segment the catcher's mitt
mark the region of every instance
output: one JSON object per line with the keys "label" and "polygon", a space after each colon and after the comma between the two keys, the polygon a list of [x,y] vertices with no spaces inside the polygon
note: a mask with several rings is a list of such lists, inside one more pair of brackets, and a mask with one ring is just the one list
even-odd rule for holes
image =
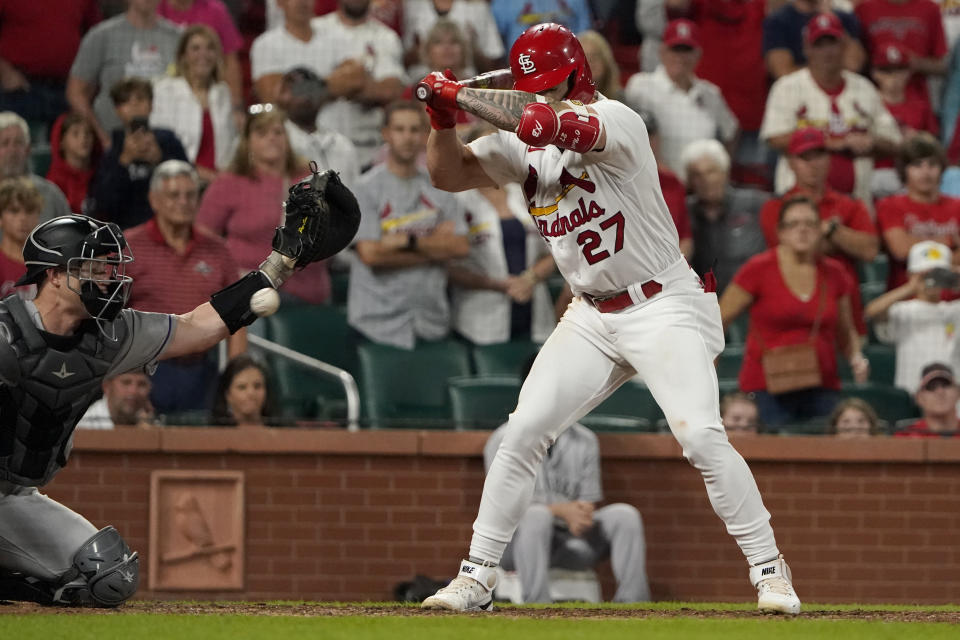
{"label": "catcher's mitt", "polygon": [[284,205],[285,215],[283,226],[276,229],[272,244],[273,250],[295,261],[295,267],[299,269],[310,263],[325,259],[339,252],[349,244],[357,232],[360,220],[360,211],[355,196],[340,180],[338,174],[331,169],[319,174],[316,163],[310,162],[313,175],[290,187],[288,198]]}

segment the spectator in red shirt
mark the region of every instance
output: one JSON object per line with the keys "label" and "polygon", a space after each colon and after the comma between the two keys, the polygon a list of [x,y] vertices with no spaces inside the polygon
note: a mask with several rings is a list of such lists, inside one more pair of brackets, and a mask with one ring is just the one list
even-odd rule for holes
{"label": "spectator in red shirt", "polygon": [[[839,399],[840,380],[837,374],[837,346],[846,354],[857,381],[866,380],[869,367],[860,350],[860,341],[853,324],[850,306],[850,290],[853,285],[840,263],[819,253],[819,246],[822,240],[820,215],[814,202],[806,197],[796,197],[783,203],[779,215],[779,244],[748,261],[738,272],[719,300],[724,329],[746,310],[750,309],[750,325],[739,382],[741,391],[754,393],[762,424],[775,427],[794,421],[829,415]],[[779,346],[813,344],[819,364],[820,385],[776,394],[767,392],[767,376],[763,364],[765,353]]]}
{"label": "spectator in red shirt", "polygon": [[686,204],[686,187],[676,174],[661,161],[659,125],[654,115],[648,111],[638,111],[641,117],[646,125],[651,148],[657,161],[658,175],[663,196],[676,226],[680,240],[680,250],[688,260],[692,257],[694,248],[690,221]]}
{"label": "spectator in red shirt", "polygon": [[[775,247],[779,241],[778,223],[780,210],[786,200],[802,195],[814,201],[821,215],[822,251],[840,261],[854,286],[858,282],[857,261],[871,262],[876,256],[880,247],[877,232],[863,203],[829,188],[827,181],[831,161],[823,131],[813,128],[796,130],[791,136],[787,151],[788,162],[797,179],[796,185],[780,198],[768,201],[760,213],[760,221],[768,246]],[[858,332],[864,336],[867,332],[858,285],[849,291],[854,322]]]}
{"label": "spectator in red shirt", "polygon": [[88,207],[85,203],[94,173],[99,154],[94,130],[85,117],[75,112],[70,112],[61,115],[55,122],[51,135],[51,164],[46,177],[63,191],[72,212],[89,215]]}
{"label": "spectator in red shirt", "polygon": [[896,40],[903,44],[911,53],[911,68],[914,73],[910,83],[910,92],[928,98],[926,77],[932,75],[941,76],[946,73],[946,56],[948,52],[940,8],[930,0],[865,0],[856,6],[855,12],[861,23],[863,37],[869,51],[874,51],[887,41]]}
{"label": "spectator in red shirt", "polygon": [[942,363],[932,363],[923,369],[921,376],[921,382],[915,396],[915,400],[922,413],[922,418],[902,430],[895,433],[895,437],[938,437],[947,436],[960,437],[960,420],[957,413],[957,404],[960,399],[960,386],[957,385],[952,368]]}
{"label": "spectator in red shirt", "polygon": [[[209,231],[195,225],[199,195],[199,176],[189,163],[179,160],[168,160],[157,166],[151,179],[148,197],[155,216],[145,223],[129,230],[124,234],[137,259],[128,266],[128,274],[138,279],[137,291],[131,294],[130,305],[145,311],[185,313],[208,299],[210,295],[236,279],[239,268],[224,240]],[[152,403],[159,414],[207,409],[217,376],[217,365],[207,354],[169,359],[161,362],[153,376]],[[246,351],[246,330],[242,329],[228,338],[228,351],[232,356]]]}
{"label": "spectator in red shirt", "polygon": [[923,240],[935,240],[954,250],[955,259],[960,253],[956,252],[960,230],[960,199],[944,196],[940,191],[940,179],[946,163],[944,151],[939,142],[929,134],[920,133],[904,145],[898,161],[898,170],[907,190],[906,194],[890,196],[877,203],[877,223],[890,257],[890,266],[887,289],[891,290],[907,282],[906,262],[911,246]]}
{"label": "spectator in red shirt", "polygon": [[[939,136],[939,124],[927,98],[915,93],[911,94],[907,92],[907,86],[911,75],[910,68],[911,55],[904,45],[891,40],[874,49],[872,61],[872,76],[885,105],[900,127],[904,140],[909,140],[923,130],[935,136]],[[903,186],[895,169],[894,159],[890,157],[878,157],[875,161],[871,190],[874,197],[879,199],[900,191]]]}
{"label": "spectator in red shirt", "polygon": [[25,299],[32,299],[36,293],[36,284],[32,284],[16,287],[15,283],[26,271],[22,254],[22,249],[27,236],[39,222],[42,203],[42,197],[37,189],[27,178],[8,178],[0,181],[0,299],[15,292]]}
{"label": "spectator in red shirt", "polygon": [[97,0],[45,0],[41,2],[24,0],[0,0],[0,111],[11,110],[31,120],[39,120],[51,125],[57,117],[69,108],[65,96],[66,79],[84,33],[102,19]]}

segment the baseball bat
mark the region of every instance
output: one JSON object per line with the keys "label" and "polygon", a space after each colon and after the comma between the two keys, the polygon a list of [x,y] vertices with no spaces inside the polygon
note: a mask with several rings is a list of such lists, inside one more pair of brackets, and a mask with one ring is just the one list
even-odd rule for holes
{"label": "baseball bat", "polygon": [[[512,89],[514,80],[510,69],[499,69],[484,73],[467,79],[458,81],[463,87],[486,89]],[[421,101],[426,102],[432,94],[432,88],[427,82],[419,82],[416,87],[414,93],[417,99]]]}

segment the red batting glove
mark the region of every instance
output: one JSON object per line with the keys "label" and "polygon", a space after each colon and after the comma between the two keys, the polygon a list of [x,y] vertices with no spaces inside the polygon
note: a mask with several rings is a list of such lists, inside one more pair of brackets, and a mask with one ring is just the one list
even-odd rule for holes
{"label": "red batting glove", "polygon": [[436,130],[450,129],[456,127],[456,111],[448,109],[433,109],[428,104],[425,108],[430,120],[431,127]]}
{"label": "red batting glove", "polygon": [[458,107],[456,96],[459,90],[463,88],[456,80],[454,74],[448,69],[442,73],[437,71],[431,72],[420,81],[429,85],[432,91],[431,95],[426,101],[427,105],[435,110],[446,109],[456,110]]}

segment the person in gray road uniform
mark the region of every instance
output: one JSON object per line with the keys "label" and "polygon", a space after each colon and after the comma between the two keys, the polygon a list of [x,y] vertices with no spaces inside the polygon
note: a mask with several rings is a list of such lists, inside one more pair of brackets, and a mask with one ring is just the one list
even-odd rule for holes
{"label": "person in gray road uniform", "polygon": [[47,604],[118,606],[136,593],[139,577],[139,559],[112,525],[98,531],[87,519],[38,492],[68,461],[75,426],[90,404],[98,398],[105,377],[137,370],[151,371],[157,361],[205,350],[256,319],[249,305],[252,294],[266,287],[279,287],[296,269],[339,252],[352,240],[361,216],[355,200],[333,171],[317,173],[292,187],[285,208],[285,224],[275,232],[272,252],[259,268],[211,297],[210,301],[183,315],[148,313],[124,308],[132,281],[124,270],[133,259],[119,226],[78,215],[61,216],[36,226],[22,248],[27,271],[18,284],[37,284],[36,299],[27,302],[14,295],[0,301],[0,599],[29,600]]}

